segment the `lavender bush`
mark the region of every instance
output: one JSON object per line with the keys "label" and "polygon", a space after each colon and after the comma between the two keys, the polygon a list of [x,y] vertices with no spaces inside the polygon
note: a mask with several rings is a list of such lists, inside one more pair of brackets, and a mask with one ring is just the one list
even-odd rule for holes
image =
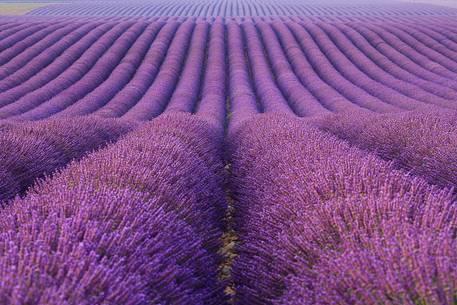
{"label": "lavender bush", "polygon": [[221,304],[224,300],[221,283],[217,280],[218,254],[225,204],[221,172],[222,164],[219,152],[221,141],[206,122],[188,115],[174,114],[153,121],[116,143],[69,166],[51,179],[45,180],[23,199],[17,199],[1,211],[0,273],[3,282],[0,288],[0,301],[12,304],[61,304],[65,303],[92,304],[96,303],[155,304]]}
{"label": "lavender bush", "polygon": [[2,148],[0,152],[0,168],[4,177],[0,193],[0,201],[5,201],[20,193],[23,194],[37,179],[50,174],[62,167],[72,160],[80,158],[89,152],[118,139],[122,135],[132,130],[137,124],[113,119],[99,119],[88,117],[63,120],[49,120],[35,123],[13,124],[0,133],[0,144]]}
{"label": "lavender bush", "polygon": [[[255,117],[232,132],[227,143],[229,160],[231,164],[231,185],[235,202],[235,229],[240,240],[233,269],[237,304],[332,304],[332,300],[345,304],[352,304],[355,299],[361,304],[378,304],[381,300],[399,304],[403,300],[428,299],[427,304],[441,304],[441,300],[452,300],[455,294],[453,263],[457,257],[454,247],[455,209],[451,192],[432,187],[423,180],[413,178],[404,172],[395,170],[392,165],[316,129],[302,121],[274,114]],[[379,286],[378,277],[382,271],[363,264],[349,265],[351,261],[360,258],[368,261],[373,260],[386,271],[384,286]],[[430,247],[419,245],[426,240],[437,238],[433,246],[436,252],[429,253]],[[429,295],[422,280],[435,277],[443,280],[427,282],[429,291],[434,291],[434,296]],[[417,263],[398,268],[393,260],[400,262],[410,260]],[[384,246],[389,255],[383,256],[379,249]],[[403,292],[398,287],[410,286]],[[446,258],[440,259],[440,253],[446,254]],[[370,299],[370,293],[377,296]],[[390,283],[398,285],[391,288]]]}
{"label": "lavender bush", "polygon": [[376,116],[366,114],[357,116],[346,114],[325,116],[314,121],[322,130],[327,131],[361,148],[375,153],[384,159],[393,161],[395,166],[405,169],[414,175],[420,176],[429,182],[444,187],[457,187],[457,155],[456,146],[457,142],[455,118],[455,112],[431,111],[425,112],[409,112],[400,114]]}
{"label": "lavender bush", "polygon": [[25,16],[0,16],[0,304],[409,304],[434,305],[457,303],[455,188],[456,184],[457,32],[456,10],[421,4],[352,0],[346,3],[327,1],[205,1],[107,1],[77,1],[42,7]]}

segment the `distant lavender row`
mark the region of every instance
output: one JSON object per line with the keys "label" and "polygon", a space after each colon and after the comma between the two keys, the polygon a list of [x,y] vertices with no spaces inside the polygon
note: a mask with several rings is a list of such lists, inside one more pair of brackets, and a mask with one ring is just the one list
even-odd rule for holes
{"label": "distant lavender row", "polygon": [[211,26],[209,36],[210,34],[209,42],[207,46],[207,54],[205,72],[202,80],[203,82],[200,94],[201,99],[197,103],[195,107],[197,115],[202,118],[211,123],[215,126],[224,127],[226,119],[226,110],[227,80],[226,71],[227,67],[226,62],[226,32],[225,25],[219,17]]}
{"label": "distant lavender row", "polygon": [[0,287],[0,303],[16,304],[223,304],[225,299],[217,274],[220,259],[217,254],[219,248],[225,210],[225,201],[223,189],[223,167],[220,150],[222,137],[219,132],[197,117],[183,114],[172,114],[156,119],[116,143],[85,158],[81,161],[71,163],[66,169],[40,184],[23,199],[17,199],[0,212],[0,276],[2,280]]}
{"label": "distant lavender row", "polygon": [[19,194],[23,194],[37,179],[51,174],[71,161],[82,157],[86,154],[116,140],[121,136],[134,129],[136,124],[114,119],[104,119],[88,117],[63,120],[49,120],[38,122],[19,124],[9,123],[0,125],[0,170],[0,203],[12,198]]}
{"label": "distant lavender row", "polygon": [[242,17],[236,16],[207,16],[199,16],[195,17],[191,16],[124,16],[115,15],[105,16],[81,15],[74,15],[70,16],[64,15],[0,15],[0,20],[7,22],[25,22],[30,23],[48,21],[50,17],[55,21],[85,21],[89,22],[94,20],[101,21],[136,21],[140,20],[147,21],[154,21],[159,19],[164,21],[169,20],[182,20],[186,18],[197,18],[211,23],[220,17],[226,20],[241,20],[239,21],[250,20],[254,17],[259,17],[265,20],[280,18],[284,20],[291,18],[298,18],[312,22],[352,22],[356,21],[365,22],[398,22],[400,21],[412,24],[419,23],[430,24],[431,22],[438,23],[455,23],[455,19],[453,15],[448,16],[440,15],[408,15],[404,16],[384,15],[359,15],[355,16],[347,15],[328,15],[322,16],[318,15],[294,16],[246,16]]}
{"label": "distant lavender row", "polygon": [[409,171],[414,175],[421,176],[429,182],[444,187],[452,187],[457,189],[457,114],[453,112],[437,112],[427,111],[425,112],[407,112],[393,115],[349,114],[341,114],[325,116],[314,121],[317,126],[361,148],[375,153],[385,160],[394,161],[394,165]]}
{"label": "distant lavender row", "polygon": [[457,247],[454,230],[457,223],[455,204],[449,191],[433,188],[423,180],[413,178],[372,155],[351,147],[334,137],[311,127],[302,121],[285,116],[273,115],[260,115],[232,130],[227,139],[228,159],[231,165],[231,186],[235,207],[235,229],[239,238],[233,270],[237,304],[418,304],[453,304],[457,290]]}
{"label": "distant lavender row", "polygon": [[28,14],[33,15],[87,15],[108,16],[112,15],[125,16],[192,16],[196,17],[237,16],[270,16],[274,15],[287,16],[297,15],[306,16],[377,16],[381,15],[392,16],[428,15],[441,16],[455,16],[457,11],[449,8],[420,4],[414,4],[391,1],[348,1],[343,3],[335,1],[283,1],[237,0],[210,1],[206,0],[180,1],[170,1],[156,0],[150,1],[106,1],[69,3],[55,4],[36,9]]}
{"label": "distant lavender row", "polygon": [[[196,113],[201,103],[206,104],[208,94],[217,98],[208,105],[217,110],[219,123],[223,118],[227,99],[230,98],[230,117],[235,122],[242,120],[241,116],[259,112],[282,112],[303,116],[311,116],[331,112],[357,111],[386,113],[435,107],[457,109],[457,61],[453,59],[457,53],[457,33],[452,22],[431,22],[429,26],[421,21],[412,23],[402,19],[395,22],[313,22],[301,17],[285,18],[256,18],[216,19],[210,22],[197,18],[173,18],[150,21],[146,19],[73,18],[70,22],[60,19],[43,22],[1,22],[0,45],[0,117],[22,121],[39,120],[51,117],[69,117],[93,114],[103,117],[122,117],[134,120],[150,120],[165,111],[182,111]],[[225,76],[219,76],[218,86],[209,73],[224,74],[228,74],[229,90],[225,90]]]}

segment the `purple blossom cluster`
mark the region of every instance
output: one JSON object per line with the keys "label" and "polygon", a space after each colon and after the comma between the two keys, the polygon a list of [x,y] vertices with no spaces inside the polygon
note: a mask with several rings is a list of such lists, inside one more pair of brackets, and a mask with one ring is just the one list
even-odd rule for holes
{"label": "purple blossom cluster", "polygon": [[431,111],[416,111],[385,115],[378,115],[366,114],[362,115],[340,114],[323,116],[312,120],[314,124],[323,130],[331,133],[365,150],[375,153],[383,159],[393,161],[393,165],[408,171],[413,175],[420,176],[430,183],[444,187],[457,188],[457,126],[455,120],[457,116],[455,112]]}
{"label": "purple blossom cluster", "polygon": [[218,253],[226,206],[223,188],[221,142],[220,134],[204,121],[188,114],[172,114],[163,116],[143,126],[116,143],[89,155],[79,162],[74,162],[53,177],[39,184],[23,199],[17,198],[1,211],[0,232],[0,303],[17,304],[224,304],[223,287],[217,276],[220,259]]}
{"label": "purple blossom cluster", "polygon": [[134,129],[137,124],[117,119],[102,119],[90,117],[83,117],[64,120],[49,120],[19,124],[11,122],[2,124],[0,128],[0,202],[4,202],[18,194],[23,194],[38,179],[51,174],[71,161],[82,157],[86,154],[116,140],[121,136]]}
{"label": "purple blossom cluster", "polygon": [[370,154],[353,147],[335,137],[321,131],[300,120],[277,114],[268,114],[254,117],[229,134],[227,141],[227,152],[231,168],[231,189],[234,201],[234,224],[239,240],[233,270],[237,304],[413,304],[420,302],[427,304],[452,304],[456,294],[457,256],[455,235],[456,215],[454,199],[449,190],[441,190],[431,186],[423,180],[415,178]]}

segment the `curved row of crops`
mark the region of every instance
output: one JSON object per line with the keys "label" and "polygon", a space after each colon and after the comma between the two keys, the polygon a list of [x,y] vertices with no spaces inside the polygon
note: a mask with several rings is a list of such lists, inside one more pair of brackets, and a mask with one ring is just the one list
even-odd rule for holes
{"label": "curved row of crops", "polygon": [[[457,96],[457,35],[452,22],[440,23],[441,31],[422,26],[422,21],[372,22],[351,21],[343,22],[310,22],[295,18],[282,19],[276,18],[263,19],[256,18],[242,21],[217,19],[211,23],[190,19],[127,20],[121,21],[94,19],[90,21],[6,22],[2,24],[0,57],[0,118],[27,121],[58,117],[94,114],[101,117],[120,117],[135,120],[148,120],[165,111],[184,111],[194,113],[205,100],[205,95],[210,95],[213,69],[221,74],[217,90],[230,99],[232,116],[236,119],[239,107],[249,107],[254,112],[282,111],[294,113],[300,117],[329,112],[342,112],[356,110],[384,113],[435,107],[455,109]],[[209,57],[215,59],[217,66],[209,65]]]}
{"label": "curved row of crops", "polygon": [[[59,4],[36,10],[34,14],[113,15],[109,17],[26,17],[0,18],[0,304],[370,304],[455,304],[457,293],[456,191],[457,179],[457,32],[453,10],[393,3],[385,8],[353,2],[352,6],[317,3],[308,4],[244,1],[141,3],[122,5],[118,0],[94,3]],[[240,17],[275,14],[289,17]],[[191,17],[157,17],[163,15],[195,16]],[[130,14],[155,17],[122,17]]]}
{"label": "curved row of crops", "polygon": [[83,117],[63,120],[47,120],[36,123],[28,123],[20,124],[9,122],[0,124],[0,204],[4,204],[8,200],[19,194],[24,194],[31,185],[38,179],[51,174],[73,160],[79,159],[88,153],[116,140],[121,136],[134,129],[137,124],[115,119],[105,119]]}
{"label": "curved row of crops", "polygon": [[[425,304],[452,304],[455,298],[457,257],[455,233],[456,220],[455,199],[449,190],[441,190],[394,168],[392,164],[383,161],[299,120],[279,114],[265,114],[250,120],[227,137],[227,144],[232,176],[230,183],[234,201],[234,227],[240,241],[233,269],[236,292],[235,298],[238,304],[415,304],[419,301]],[[429,173],[442,167],[428,158]],[[456,161],[455,146],[457,142],[454,136],[449,155]],[[409,144],[408,130],[402,130]],[[429,157],[441,156],[430,152]],[[455,163],[448,166],[455,170]],[[446,130],[437,128],[441,133]]]}
{"label": "curved row of crops", "polygon": [[[223,146],[223,116],[208,104],[207,112],[165,114],[131,132],[118,141],[70,165],[34,187],[22,198],[16,198],[1,209],[0,299],[7,304],[62,304],[126,303],[223,304],[227,300],[217,271],[223,259],[218,251],[225,226],[224,157],[228,163],[229,181],[233,212],[233,229],[238,239],[233,269],[234,301],[239,304],[330,304],[335,301],[344,304],[376,304],[380,302],[410,303],[420,298],[429,304],[451,304],[456,287],[455,198],[447,187],[455,187],[455,162],[457,158],[454,113],[435,113],[414,112],[392,115],[352,114],[354,129],[348,121],[349,114],[331,115],[304,120],[287,113],[273,112],[249,116],[230,127]],[[313,126],[336,134],[363,148],[375,151],[382,157],[396,162],[388,163]],[[0,132],[5,134],[18,128],[17,123],[4,123]],[[397,139],[393,130],[401,130],[402,139]],[[38,130],[37,123],[27,123],[29,127]],[[399,148],[404,154],[396,156],[394,148]],[[410,175],[401,169],[413,169]],[[418,144],[417,135],[424,137]]]}
{"label": "curved row of crops", "polygon": [[28,13],[30,15],[61,15],[70,16],[75,15],[82,16],[86,15],[97,16],[192,16],[196,17],[237,16],[293,16],[297,15],[304,16],[395,16],[424,15],[455,16],[456,12],[445,8],[423,4],[411,4],[392,1],[352,1],[348,3],[339,3],[335,1],[309,1],[303,2],[295,1],[228,0],[216,1],[196,0],[181,2],[183,1],[130,1],[126,3],[122,1],[108,1],[104,0],[90,3],[82,1],[71,3],[54,4],[38,8]]}
{"label": "curved row of crops", "polygon": [[38,185],[24,199],[16,199],[0,210],[0,273],[2,281],[0,288],[0,303],[5,304],[165,304],[221,304],[224,300],[222,283],[217,278],[220,257],[218,252],[223,225],[225,205],[220,147],[221,133],[202,119],[182,114],[173,114],[153,121],[131,133],[118,142],[90,155],[79,162],[74,162],[52,178]]}

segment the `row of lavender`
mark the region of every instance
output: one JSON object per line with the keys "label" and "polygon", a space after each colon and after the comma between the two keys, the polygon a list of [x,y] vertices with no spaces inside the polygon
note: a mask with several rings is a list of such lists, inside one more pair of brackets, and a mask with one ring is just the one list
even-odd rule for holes
{"label": "row of lavender", "polygon": [[[8,200],[18,194],[23,194],[38,179],[47,175],[51,174],[71,161],[80,158],[86,154],[101,147],[107,143],[115,141],[121,136],[134,129],[138,126],[138,122],[122,119],[106,119],[95,116],[79,116],[74,118],[50,119],[34,122],[27,122],[19,123],[12,120],[3,121],[0,125],[0,145],[3,149],[0,153],[0,202]],[[223,24],[214,24],[209,31],[207,24],[201,24],[196,26],[204,39],[207,35],[211,36],[209,44],[211,48],[207,56],[208,68],[203,87],[199,97],[193,89],[194,83],[189,83],[189,79],[200,80],[201,63],[203,54],[201,48],[194,48],[189,56],[198,58],[193,60],[194,64],[185,67],[183,73],[186,77],[180,80],[180,89],[173,92],[161,89],[160,84],[156,83],[154,89],[162,92],[165,96],[164,100],[171,96],[167,111],[168,113],[183,112],[195,112],[197,116],[204,117],[207,122],[220,131],[224,128],[225,114],[225,73]],[[135,109],[137,114],[136,119],[140,116],[147,118],[144,114],[149,115],[151,104],[138,104]],[[163,35],[172,35],[178,27],[178,23],[170,23]],[[121,101],[129,100],[129,95],[135,95],[137,91],[132,90],[116,97]],[[178,38],[173,49],[167,50],[175,55],[180,54]],[[105,114],[111,111],[120,111],[121,103],[116,103],[116,107],[104,109]],[[105,90],[100,90],[98,100],[109,99]],[[188,33],[191,27],[184,27],[180,34],[183,40]],[[166,74],[161,81],[163,87],[170,81]],[[147,98],[158,98],[160,103],[160,96],[150,94]],[[152,71],[139,71],[143,76]],[[200,99],[198,107],[194,109],[197,98]],[[125,74],[127,70],[123,69],[118,75]],[[173,69],[173,63],[170,59],[168,63]],[[85,101],[94,103],[96,99]],[[149,41],[142,41],[143,45]],[[87,106],[94,106],[89,102]],[[165,47],[162,52],[166,51]]]}
{"label": "row of lavender", "polygon": [[[326,114],[304,93],[297,95],[310,103],[305,108],[313,118],[300,121],[290,115],[290,107],[296,113],[299,108],[290,95],[285,101],[274,88],[275,76],[266,69],[267,65],[255,50],[260,44],[253,34],[247,38],[249,58],[253,61],[253,74],[262,75],[257,81],[271,90],[257,90],[258,101],[252,97],[232,106],[234,113],[255,113],[256,101],[267,114],[253,118],[239,116],[233,119],[226,143],[227,162],[231,165],[230,188],[234,201],[234,228],[239,241],[232,271],[236,304],[454,304],[457,291],[457,261],[455,193],[452,189],[457,186],[457,132],[454,111],[424,110],[382,115],[363,112],[340,103],[338,98],[333,99],[335,107],[340,107],[342,114]],[[264,35],[264,44],[275,58],[271,69],[287,70],[288,64],[281,55],[279,45]],[[293,86],[297,81],[284,71],[283,85],[277,77],[278,86]],[[340,66],[327,76],[338,78],[350,61],[340,61]],[[338,47],[357,62],[357,53],[340,43]],[[385,44],[378,36],[370,35],[374,45]],[[434,45],[444,50],[448,39],[442,39]],[[261,34],[269,32],[269,28],[258,23],[257,28]],[[403,100],[394,106],[413,106],[414,102]],[[416,38],[430,45],[429,39],[414,32]],[[385,62],[387,57],[375,56],[372,61]],[[391,66],[394,73],[406,75],[400,68]],[[316,56],[316,67],[326,64],[322,59]],[[315,50],[308,47],[306,54],[310,58]],[[310,32],[316,42],[323,38]],[[400,53],[395,54],[385,49],[392,59]],[[449,77],[448,84],[455,84],[455,78]],[[407,62],[408,58],[397,58],[398,62]],[[370,81],[360,75],[360,83]],[[390,33],[400,35],[398,31],[391,29]],[[248,36],[255,30],[246,30]],[[327,51],[333,47],[327,43]],[[404,43],[409,39],[403,35]],[[449,54],[447,59],[456,57]]]}
{"label": "row of lavender", "polygon": [[[195,25],[203,39],[209,34],[211,50],[207,54],[208,75],[199,97],[200,101],[194,115],[182,114],[181,107],[193,109],[192,101],[197,98],[191,90],[176,91],[170,101],[173,109],[166,115],[142,126],[126,120],[106,119],[92,116],[70,119],[66,118],[22,123],[11,121],[3,122],[0,131],[1,146],[10,148],[2,151],[0,162],[2,199],[9,199],[15,195],[27,192],[25,197],[3,201],[0,225],[0,303],[11,304],[185,304],[220,304],[225,302],[224,285],[218,275],[222,257],[218,253],[224,228],[225,203],[223,162],[221,153],[225,115],[225,74],[223,26]],[[180,23],[157,24],[168,28],[161,35],[173,35]],[[186,40],[194,25],[189,23],[181,29],[180,39]],[[177,40],[174,53],[168,61],[173,63],[173,56],[182,56],[178,48],[181,41]],[[196,65],[184,68],[185,74],[194,73],[199,61]],[[122,135],[122,139],[103,148]],[[195,47],[194,56],[202,56]],[[50,176],[45,180],[38,180],[45,175]],[[86,155],[95,148],[99,151]]]}
{"label": "row of lavender", "polygon": [[[0,304],[95,304],[99,303],[130,304],[164,303],[223,304],[226,300],[218,273],[221,263],[220,249],[226,211],[224,188],[223,132],[226,116],[230,120],[224,155],[231,174],[229,188],[235,202],[235,230],[240,240],[234,265],[235,301],[239,304],[423,304],[453,304],[457,291],[457,256],[455,240],[455,197],[448,188],[457,186],[456,114],[444,108],[455,108],[455,30],[450,23],[440,23],[440,33],[420,23],[362,24],[355,22],[340,24],[307,23],[300,20],[267,20],[203,22],[176,20],[99,22],[104,31],[92,21],[87,24],[87,36],[95,30],[100,36],[86,43],[98,48],[75,54],[76,65],[64,60],[71,73],[45,81],[45,91],[37,81],[37,100],[31,115],[19,110],[33,104],[32,94],[15,108],[8,104],[24,120],[63,116],[95,114],[91,117],[26,123],[8,122],[0,125],[0,146],[7,147],[0,159],[0,190],[6,199],[25,192],[41,176],[53,174],[30,189],[25,196],[5,203],[0,212]],[[40,43],[50,36],[44,23],[19,24],[6,22],[0,25],[9,44],[1,53],[6,63],[12,53],[2,53],[14,46],[23,57],[7,68],[27,72],[27,65],[55,42]],[[99,118],[118,116],[143,121],[162,115],[143,126],[123,120]],[[122,136],[119,141],[77,161],[69,162]],[[70,24],[58,22],[54,28],[68,30]],[[33,37],[37,26],[44,32]],[[369,110],[394,114],[371,114]],[[44,68],[37,67],[31,78]]]}
{"label": "row of lavender", "polygon": [[223,284],[218,278],[220,238],[224,227],[225,200],[222,156],[221,151],[222,131],[197,116],[182,114],[171,114],[157,119],[137,129],[116,143],[89,155],[78,162],[73,162],[59,173],[35,186],[23,199],[17,198],[1,209],[0,234],[0,303],[5,304],[219,304],[224,303]]}
{"label": "row of lavender", "polygon": [[[74,161],[64,169],[28,191],[27,197],[4,203],[1,222],[0,271],[1,275],[0,302],[11,304],[97,304],[101,303],[126,304],[220,304],[224,302],[223,283],[218,278],[220,239],[224,228],[225,200],[222,156],[220,151],[225,117],[225,73],[223,25],[200,24],[196,30],[203,39],[209,34],[211,50],[207,54],[208,72],[200,95],[195,117],[178,113],[194,107],[195,93],[189,90],[176,91],[170,101],[171,113],[140,127],[115,144],[91,154],[79,162]],[[96,126],[105,123],[112,129],[130,129],[137,126],[127,122],[89,117],[73,119],[73,124],[59,119],[19,124],[14,122],[4,123],[1,132],[3,144],[14,145],[13,135],[33,139],[33,146],[48,144],[46,147],[67,149],[78,157],[89,150],[89,140],[96,140],[90,131],[107,132],[113,141],[116,133]],[[56,170],[52,153],[31,149],[25,154],[26,159],[13,160],[14,167],[7,161],[19,156],[12,150],[5,151],[1,163],[3,169],[27,179],[28,185],[35,179]],[[188,22],[179,32],[168,63],[173,64],[173,56],[181,56],[180,40],[188,39],[194,25]],[[170,23],[161,35],[173,36],[180,23]],[[195,60],[196,65],[185,66],[183,74],[198,73],[200,60]],[[199,48],[195,48],[190,56],[199,58],[203,55]],[[50,157],[43,161],[42,155]]]}
{"label": "row of lavender", "polygon": [[[233,268],[236,303],[241,304],[348,304],[412,303],[419,301],[429,304],[452,304],[457,290],[457,264],[455,197],[447,187],[456,187],[457,143],[455,113],[414,112],[397,115],[346,114],[325,116],[310,120],[300,120],[289,114],[270,111],[266,114],[249,116],[231,126],[225,142],[225,158],[231,173],[229,187],[235,205],[234,228],[239,239]],[[89,155],[36,185],[24,198],[16,198],[0,210],[0,274],[3,282],[0,291],[0,302],[11,304],[114,303],[136,304],[151,303],[224,304],[223,283],[217,277],[222,258],[218,253],[224,228],[225,202],[222,122],[215,118],[216,108],[207,106],[207,111],[194,115],[175,113],[165,114],[130,133],[116,143]],[[392,162],[388,163],[367,152],[351,146],[324,131],[329,131]],[[6,133],[18,127],[12,123],[1,130]]]}
{"label": "row of lavender", "polygon": [[121,136],[134,129],[138,124],[114,119],[100,119],[87,117],[62,120],[47,120],[35,123],[26,123],[20,124],[9,122],[0,123],[0,206],[17,195],[23,195],[35,181],[58,170],[73,160],[79,159],[88,153],[116,140]]}
{"label": "row of lavender", "polygon": [[[241,20],[216,20],[210,23],[196,19],[118,20],[76,19],[69,21],[58,19],[46,22],[11,22],[6,19],[0,25],[0,118],[26,121],[92,114],[101,117],[120,117],[136,120],[148,120],[164,112],[178,109],[195,113],[203,102],[202,97],[216,83],[210,76],[211,67],[207,57],[218,57],[218,69],[227,73],[230,82],[220,81],[217,86],[225,91],[232,105],[242,104],[253,112],[264,112],[281,108],[283,112],[292,112],[299,116],[308,116],[322,113],[355,110],[378,112],[394,112],[432,107],[456,109],[457,91],[457,32],[453,22],[412,22],[400,19],[395,22],[309,22],[302,18],[276,18]],[[178,105],[185,99],[192,100],[185,108]],[[220,107],[225,107],[225,99],[220,99]]]}
{"label": "row of lavender", "polygon": [[[236,229],[241,241],[234,267],[237,303],[302,303],[308,301],[372,304],[391,301],[403,302],[423,300],[431,304],[449,303],[455,290],[455,248],[453,236],[453,204],[448,192],[434,189],[427,184],[394,170],[392,166],[407,168],[441,186],[455,186],[453,163],[456,146],[454,116],[447,112],[432,120],[430,114],[377,116],[361,113],[319,117],[308,122],[335,133],[366,149],[370,149],[395,162],[389,165],[318,131],[293,118],[284,103],[273,100],[266,112],[284,114],[256,118],[256,100],[244,92],[238,92],[245,102],[233,104],[227,158],[232,165],[231,187],[236,203]],[[220,51],[224,49],[223,25],[210,29],[212,51],[208,57],[210,72],[197,113],[206,123],[186,115],[172,115],[157,119],[120,142],[71,165],[45,182],[41,183],[23,199],[12,201],[2,212],[3,251],[2,278],[7,279],[0,295],[6,303],[88,303],[115,302],[133,303],[159,302],[223,303],[222,286],[215,275],[221,259],[217,253],[223,226],[224,202],[220,146],[222,125],[224,121],[224,61]],[[242,81],[246,71],[237,44],[242,31],[235,26],[227,42],[235,50],[230,59],[238,69],[228,82]],[[190,108],[196,95],[191,94],[182,99],[177,95],[170,109],[180,112]],[[177,149],[164,147],[176,141],[189,145],[198,141],[196,156],[187,145]],[[407,258],[412,262],[401,270],[396,263]],[[182,213],[164,215],[160,211],[180,211],[179,203],[184,204]],[[203,174],[190,161],[211,170]],[[406,154],[394,155],[398,143]],[[2,128],[5,133],[16,127],[13,123]],[[260,41],[252,39],[249,45],[254,48]],[[195,70],[197,66],[188,66],[186,74]],[[270,101],[266,92],[262,102]],[[371,287],[359,292],[356,287]],[[374,266],[367,274],[366,265]],[[33,285],[27,284],[27,278],[32,278]],[[400,130],[396,139],[391,133]],[[433,130],[426,136],[423,130]],[[363,295],[369,290],[375,295]],[[202,257],[192,261],[188,257]],[[422,141],[416,145],[419,134]],[[203,218],[210,224],[201,224]]]}
{"label": "row of lavender", "polygon": [[[235,299],[238,304],[454,304],[457,291],[457,247],[455,235],[457,217],[455,195],[457,164],[457,130],[454,113],[411,112],[400,115],[333,115],[315,120],[300,120],[287,115],[275,113],[263,114],[248,120],[230,132],[227,138],[227,158],[231,166],[230,188],[234,201],[234,228],[239,239],[233,269]],[[357,146],[374,152],[384,159],[394,161],[388,163],[365,150],[361,150],[316,127],[329,131]]]}
{"label": "row of lavender", "polygon": [[344,3],[333,1],[270,1],[248,0],[226,0],[218,1],[196,0],[183,2],[179,1],[131,1],[127,3],[120,1],[107,1],[67,3],[49,5],[31,11],[28,15],[48,15],[81,16],[85,15],[98,16],[192,16],[196,17],[235,16],[341,16],[408,16],[412,15],[439,16],[456,16],[457,10],[424,4],[403,3],[395,1],[368,1],[352,0]]}
{"label": "row of lavender", "polygon": [[[230,133],[227,139],[227,158],[231,165],[231,190],[236,201],[235,228],[240,240],[234,270],[237,303],[315,303],[368,304],[423,301],[429,304],[451,304],[456,287],[453,200],[447,191],[441,191],[394,169],[400,167],[443,187],[455,186],[456,161],[455,114],[448,112],[388,115],[350,114],[318,116],[306,122],[298,122],[285,104],[263,95],[262,103],[271,102],[265,111],[274,115],[256,117],[256,99],[242,91],[243,102],[232,105]],[[41,183],[24,198],[13,201],[2,212],[3,251],[2,278],[7,279],[0,295],[5,303],[121,303],[223,303],[222,286],[216,275],[221,259],[216,252],[219,247],[225,209],[220,146],[224,117],[225,84],[223,24],[211,29],[211,50],[208,57],[208,76],[197,115],[208,122],[185,115],[170,115],[156,120],[117,143],[68,167],[45,182]],[[237,67],[228,82],[242,82],[246,75],[239,45],[242,30],[235,25],[227,42],[236,52],[231,53],[230,64]],[[313,124],[394,162],[391,166],[309,126]],[[194,102],[195,94],[183,91],[172,100],[170,111],[188,111]],[[189,147],[167,148],[176,138],[187,145],[198,142],[195,156]],[[2,132],[10,132],[17,122],[2,126]],[[211,169],[203,174],[190,161]],[[198,70],[196,65],[186,67],[184,75]],[[183,213],[163,215],[162,211],[180,211],[183,203]],[[259,41],[251,38],[250,45],[254,50]],[[211,224],[201,224],[203,218]]]}
{"label": "row of lavender", "polygon": [[400,20],[403,22],[414,23],[419,21],[436,22],[451,22],[455,21],[454,16],[424,15],[426,16],[417,15],[401,16],[381,15],[367,16],[363,15],[353,16],[340,16],[332,15],[322,16],[318,15],[314,16],[241,16],[230,16],[226,17],[216,16],[159,16],[119,16],[115,15],[109,16],[73,15],[75,16],[55,15],[50,16],[44,15],[0,15],[2,21],[17,22],[28,22],[49,21],[50,18],[55,21],[80,21],[89,22],[95,19],[106,21],[136,21],[140,20],[147,21],[154,21],[159,19],[164,20],[170,19],[183,20],[189,18],[194,18],[211,23],[218,19],[242,21],[250,21],[254,18],[258,18],[262,20],[269,20],[278,18],[284,20],[297,17],[307,22],[349,22],[353,21],[366,22],[396,22]]}
{"label": "row of lavender", "polygon": [[[451,304],[455,301],[456,285],[455,203],[448,190],[441,191],[394,169],[401,168],[442,187],[455,187],[457,167],[455,114],[422,112],[380,116],[357,113],[325,116],[310,122],[364,149],[375,152],[393,164],[387,164],[336,139],[290,118],[271,116],[250,121],[228,138],[228,158],[232,165],[231,189],[235,200],[235,227],[240,239],[233,271],[237,304]],[[347,55],[358,55],[348,51]],[[274,44],[267,47],[272,51]]]}

